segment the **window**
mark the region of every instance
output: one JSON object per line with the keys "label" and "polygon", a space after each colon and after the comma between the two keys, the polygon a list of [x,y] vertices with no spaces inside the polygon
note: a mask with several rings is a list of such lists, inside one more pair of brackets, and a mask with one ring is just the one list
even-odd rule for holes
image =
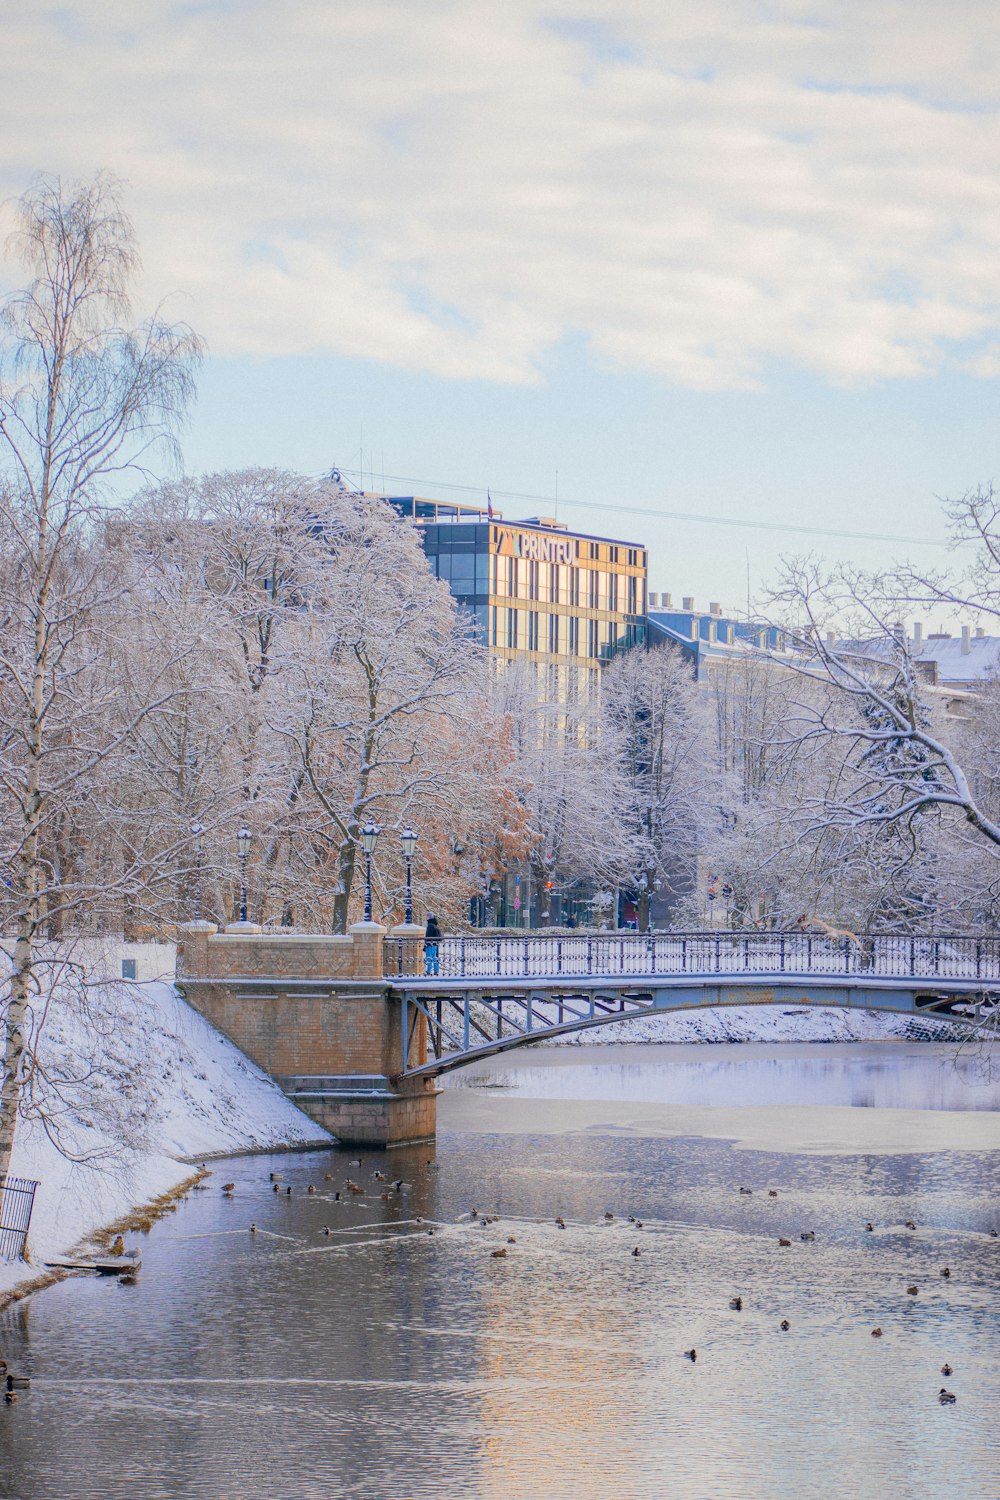
{"label": "window", "polygon": [[614,563],[619,562],[619,548],[613,545],[609,550],[609,560]]}
{"label": "window", "polygon": [[630,576],[627,581],[627,613],[634,614],[637,612],[637,585],[638,581],[635,576]]}
{"label": "window", "polygon": [[578,616],[570,616],[568,619],[568,652],[571,656],[575,656],[579,655],[579,629],[580,621]]}
{"label": "window", "polygon": [[590,609],[597,609],[599,606],[599,592],[600,574],[595,570],[589,572],[588,576],[589,582],[589,588],[588,601]]}
{"label": "window", "polygon": [[580,602],[580,570],[576,567],[569,568],[569,604],[578,606]]}
{"label": "window", "polygon": [[527,579],[528,595],[529,599],[536,600],[539,598],[539,565],[537,561],[529,561],[527,567],[528,581]]}
{"label": "window", "polygon": [[557,564],[550,564],[549,595],[551,602],[560,602],[560,566]]}
{"label": "window", "polygon": [[137,960],[133,958],[123,958],[121,962],[121,977],[125,980],[137,980]]}
{"label": "window", "polygon": [[596,543],[591,543],[589,549],[589,555],[591,560],[599,560],[599,545]]}
{"label": "window", "polygon": [[498,607],[494,604],[491,608],[491,618],[490,627],[489,644],[496,646],[500,643],[498,639]]}
{"label": "window", "polygon": [[618,611],[618,575],[612,572],[608,577],[608,609],[613,612]]}
{"label": "window", "polygon": [[537,611],[529,611],[528,616],[527,647],[528,651],[537,651],[539,648],[539,616]]}
{"label": "window", "polygon": [[559,616],[553,613],[548,616],[548,651],[552,654],[557,654],[559,651]]}
{"label": "window", "polygon": [[507,647],[510,649],[516,649],[517,645],[517,611],[512,608],[508,608],[507,613]]}
{"label": "window", "polygon": [[588,620],[588,649],[587,654],[591,657],[597,657],[598,653],[598,622],[595,620]]}

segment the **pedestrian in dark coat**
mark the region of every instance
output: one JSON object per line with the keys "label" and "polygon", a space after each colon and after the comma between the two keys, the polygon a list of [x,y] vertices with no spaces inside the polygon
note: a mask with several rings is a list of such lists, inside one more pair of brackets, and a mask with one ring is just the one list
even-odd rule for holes
{"label": "pedestrian in dark coat", "polygon": [[427,975],[439,975],[439,949],[438,944],[442,935],[435,914],[429,913],[426,926],[424,944],[425,971]]}

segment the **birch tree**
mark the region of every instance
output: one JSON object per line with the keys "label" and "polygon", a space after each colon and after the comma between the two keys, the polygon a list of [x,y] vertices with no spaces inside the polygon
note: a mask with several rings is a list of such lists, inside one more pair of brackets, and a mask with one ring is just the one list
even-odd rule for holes
{"label": "birch tree", "polygon": [[56,177],[38,177],[17,205],[17,229],[10,247],[30,278],[26,288],[8,298],[0,314],[0,448],[3,458],[0,522],[4,552],[4,617],[0,637],[0,739],[4,793],[14,813],[7,858],[16,943],[4,1004],[3,1078],[0,1090],[0,1176],[9,1169],[19,1107],[31,1063],[31,1000],[38,993],[37,946],[45,925],[80,903],[72,881],[62,880],[47,850],[57,815],[128,735],[128,723],[108,735],[87,696],[88,667],[98,649],[102,618],[115,584],[88,557],[88,543],[107,505],[110,484],[123,470],[149,462],[154,448],[170,441],[193,391],[192,372],[200,352],[197,338],[184,326],[169,326],[157,315],[131,327],[130,287],[139,265],[136,241],[115,180],[102,174],[89,183],[65,185]]}

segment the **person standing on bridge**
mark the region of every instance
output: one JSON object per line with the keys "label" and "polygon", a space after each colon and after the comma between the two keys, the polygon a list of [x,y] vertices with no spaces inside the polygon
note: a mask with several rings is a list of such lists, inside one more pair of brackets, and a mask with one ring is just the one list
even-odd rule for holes
{"label": "person standing on bridge", "polygon": [[442,934],[436,918],[434,914],[428,913],[424,944],[425,972],[428,976],[439,974],[439,949],[438,944]]}

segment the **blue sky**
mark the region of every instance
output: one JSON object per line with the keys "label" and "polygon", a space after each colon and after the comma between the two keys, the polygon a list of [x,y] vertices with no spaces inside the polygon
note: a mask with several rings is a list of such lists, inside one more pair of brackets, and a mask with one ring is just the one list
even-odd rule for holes
{"label": "blue sky", "polygon": [[[226,0],[69,3],[56,10],[31,0],[0,20],[0,193],[17,195],[37,168],[80,177],[108,167],[123,177],[145,257],[143,300],[160,298],[207,336],[211,352],[185,445],[190,469],[274,462],[314,473],[333,463],[404,476],[422,492],[452,494],[433,482],[489,486],[508,515],[552,506],[506,499],[505,491],[551,496],[559,470],[560,517],[577,526],[649,542],[652,586],[734,606],[772,577],[781,552],[815,550],[874,566],[935,551],[903,538],[944,538],[937,498],[997,478],[997,376],[1000,372],[1000,132],[996,131],[1000,14],[992,4],[878,0],[758,5],[742,0],[619,0],[616,4],[481,0],[288,0],[280,7]],[[890,534],[896,543],[712,525],[719,516],[787,526]],[[703,514],[705,522],[674,521],[661,512]]]}

